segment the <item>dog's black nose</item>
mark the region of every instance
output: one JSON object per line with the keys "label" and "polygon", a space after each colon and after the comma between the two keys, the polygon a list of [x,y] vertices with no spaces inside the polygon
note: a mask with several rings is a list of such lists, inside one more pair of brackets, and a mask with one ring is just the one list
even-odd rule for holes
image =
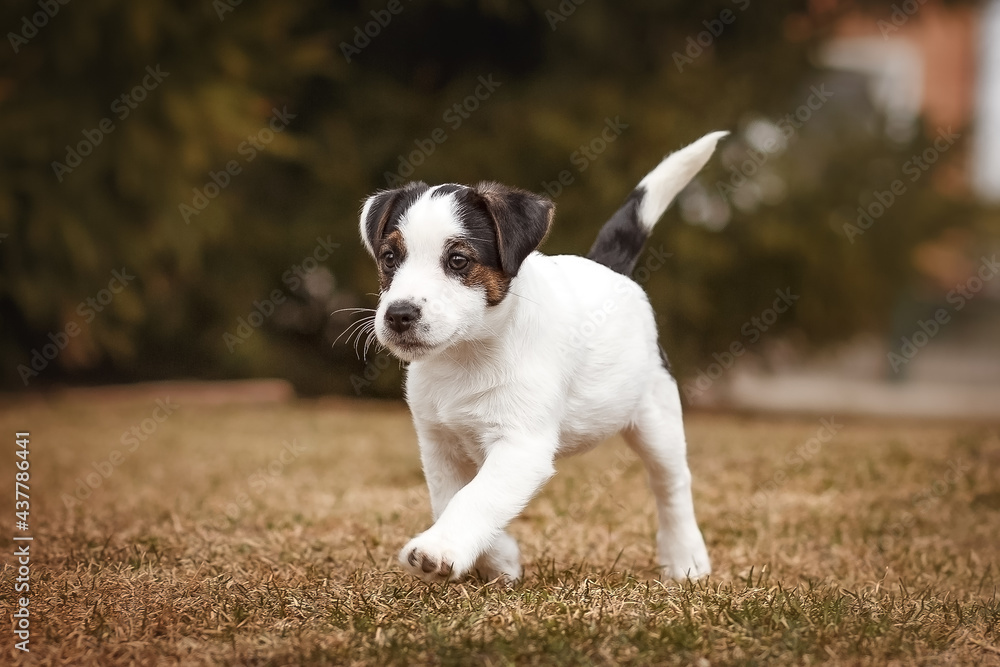
{"label": "dog's black nose", "polygon": [[402,333],[408,330],[414,322],[418,321],[420,314],[420,309],[413,303],[406,301],[392,303],[387,309],[385,315],[385,319],[388,326],[397,333]]}

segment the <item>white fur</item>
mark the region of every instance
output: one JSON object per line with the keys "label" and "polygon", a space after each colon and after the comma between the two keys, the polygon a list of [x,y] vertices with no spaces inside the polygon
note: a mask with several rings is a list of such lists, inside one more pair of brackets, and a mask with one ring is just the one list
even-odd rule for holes
{"label": "white fur", "polygon": [[[501,303],[487,307],[483,290],[467,287],[443,271],[442,257],[461,228],[452,196],[432,198],[429,190],[409,209],[399,223],[408,253],[381,299],[376,315],[376,335],[394,354],[409,362],[405,393],[413,415],[435,523],[403,547],[399,561],[412,573],[427,580],[457,579],[474,570],[489,579],[516,580],[522,575],[517,544],[504,530],[553,474],[555,458],[585,451],[620,431],[646,465],[658,508],[658,557],[664,578],[700,577],[711,572],[709,557],[694,515],[679,392],[675,381],[661,363],[653,311],[643,290],[635,282],[589,259],[576,256],[546,256],[534,251],[525,260]],[[643,205],[643,220],[655,221],[672,198],[706,161],[722,133],[714,133],[664,160],[643,182],[655,204]],[[427,349],[400,349],[384,321],[387,305],[402,299],[417,303],[422,310],[415,331],[428,345]]]}
{"label": "white fur", "polygon": [[640,222],[650,231],[676,196],[705,165],[713,153],[719,140],[729,134],[726,130],[711,133],[663,159],[660,164],[649,173],[640,181],[639,186],[647,189],[639,211]]}
{"label": "white fur", "polygon": [[361,227],[361,237],[364,244],[369,253],[373,256],[375,255],[375,251],[370,242],[364,228],[365,224],[377,195],[373,195],[367,199],[363,205],[360,215]]}

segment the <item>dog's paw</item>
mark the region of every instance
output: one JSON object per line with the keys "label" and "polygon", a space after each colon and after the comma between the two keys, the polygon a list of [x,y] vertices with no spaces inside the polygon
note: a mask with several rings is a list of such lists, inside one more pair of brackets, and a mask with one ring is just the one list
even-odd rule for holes
{"label": "dog's paw", "polygon": [[485,558],[481,558],[474,567],[475,573],[485,582],[494,582],[504,587],[514,587],[522,577],[523,571],[519,563],[513,563],[499,564]]}
{"label": "dog's paw", "polygon": [[429,537],[425,533],[411,540],[400,552],[399,561],[407,571],[428,582],[441,582],[450,579],[458,579],[464,572],[460,565],[456,568],[456,556],[447,544]]}
{"label": "dog's paw", "polygon": [[520,553],[516,542],[508,533],[503,533],[477,561],[474,568],[478,575],[485,581],[494,581],[503,586],[510,587],[514,585],[521,579],[523,572],[520,562]]}
{"label": "dog's paw", "polygon": [[667,564],[661,566],[661,579],[668,580],[684,581],[688,579],[694,580],[705,577],[711,574],[711,564],[707,561],[700,564],[690,565],[685,566],[680,564]]}
{"label": "dog's paw", "polygon": [[674,545],[670,548],[661,551],[660,561],[662,578],[683,581],[687,579],[697,579],[708,576],[711,572],[711,562],[706,548],[700,534],[695,539],[689,540],[695,544],[686,547],[679,545]]}
{"label": "dog's paw", "polygon": [[513,588],[522,579],[522,572],[520,567],[510,570],[500,570],[476,566],[476,572],[485,583],[491,583],[506,588]]}

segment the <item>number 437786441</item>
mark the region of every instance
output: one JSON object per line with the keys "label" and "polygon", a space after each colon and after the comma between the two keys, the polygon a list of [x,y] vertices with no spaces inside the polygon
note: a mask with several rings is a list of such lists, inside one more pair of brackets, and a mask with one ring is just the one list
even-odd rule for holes
{"label": "number 437786441", "polygon": [[29,502],[29,487],[27,483],[30,478],[29,470],[30,466],[28,446],[29,442],[28,433],[18,432],[16,442],[17,446],[16,455],[20,460],[15,463],[18,471],[15,475],[15,514],[18,520],[17,526],[23,530],[28,530]]}

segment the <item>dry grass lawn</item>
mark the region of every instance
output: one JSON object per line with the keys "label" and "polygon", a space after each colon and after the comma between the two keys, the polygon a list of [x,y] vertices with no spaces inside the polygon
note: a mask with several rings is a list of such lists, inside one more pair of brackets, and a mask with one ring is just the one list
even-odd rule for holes
{"label": "dry grass lawn", "polygon": [[[8,403],[0,408],[0,486],[8,504],[0,596],[7,621],[1,663],[13,655],[18,664],[418,665],[423,664],[743,664],[1000,664],[1000,442],[997,427],[837,420],[836,436],[821,443],[821,420],[693,414],[687,420],[697,508],[716,571],[709,581],[671,585],[654,580],[654,509],[641,467],[618,440],[558,466],[559,473],[511,528],[522,544],[527,579],[512,591],[475,581],[431,587],[402,574],[394,559],[406,539],[427,526],[429,511],[409,416],[401,404],[323,400],[282,404],[201,406],[178,395],[169,397],[179,407],[143,441],[122,436],[154,414],[153,397],[137,394],[127,401],[75,396]],[[31,430],[31,655],[14,651],[12,636],[14,431]],[[87,475],[99,488],[79,499]]]}

